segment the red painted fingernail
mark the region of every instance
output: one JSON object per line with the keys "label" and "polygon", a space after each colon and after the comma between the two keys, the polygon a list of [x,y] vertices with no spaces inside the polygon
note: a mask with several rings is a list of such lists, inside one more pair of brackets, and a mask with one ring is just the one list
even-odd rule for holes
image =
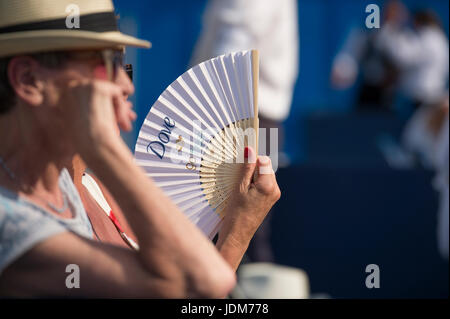
{"label": "red painted fingernail", "polygon": [[247,147],[245,147],[244,152],[244,157],[247,158],[248,158],[249,152],[249,148]]}

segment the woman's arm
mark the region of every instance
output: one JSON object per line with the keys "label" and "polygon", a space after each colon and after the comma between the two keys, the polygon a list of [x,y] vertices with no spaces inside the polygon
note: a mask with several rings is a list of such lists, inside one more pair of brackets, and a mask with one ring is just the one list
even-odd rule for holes
{"label": "woman's arm", "polygon": [[[179,210],[163,193],[134,163],[131,153],[116,132],[116,123],[125,127],[129,125],[128,108],[124,103],[120,88],[110,82],[95,80],[81,79],[72,80],[68,83],[59,83],[61,87],[59,120],[65,125],[65,132],[68,136],[68,147],[72,147],[103,182],[110,191],[122,209],[140,244],[140,250],[136,252],[124,250],[82,239],[69,233],[51,237],[32,248],[9,268],[13,276],[2,275],[2,281],[14,278],[19,281],[24,281],[23,292],[37,293],[43,291],[51,295],[65,294],[66,288],[59,268],[68,264],[79,264],[81,273],[85,275],[85,288],[81,291],[82,295],[91,296],[105,293],[117,296],[129,294],[136,296],[194,297],[223,297],[233,288],[235,281],[234,272],[223,259],[213,245]],[[29,265],[24,270],[20,265]]]}
{"label": "woman's arm", "polygon": [[134,164],[131,154],[123,143],[117,143],[110,145],[106,142],[94,157],[91,152],[86,157],[86,162],[110,191],[122,210],[137,237],[140,247],[138,254],[141,261],[145,267],[163,277],[172,278],[180,278],[185,283],[191,283],[207,287],[211,285],[226,286],[230,289],[234,280],[234,274],[218,253],[211,242],[187,218],[151,180],[147,178],[142,170]]}
{"label": "woman's arm", "polygon": [[[15,297],[72,297],[95,298],[220,298],[227,294],[232,285],[227,285],[209,282],[206,276],[203,289],[199,287],[201,283],[190,283],[180,278],[169,276],[163,276],[143,265],[137,253],[132,250],[83,238],[70,232],[66,232],[52,237],[34,246],[1,273],[0,280],[0,296]],[[67,265],[77,265],[79,270],[79,288],[69,288],[76,273],[67,269]]]}
{"label": "woman's arm", "polygon": [[235,272],[238,267],[244,254],[247,249],[251,239],[273,205],[280,198],[281,194],[280,190],[277,184],[271,163],[270,158],[266,156],[259,156],[255,162],[256,156],[252,148],[248,148],[246,153],[248,157],[246,163],[242,164],[242,178],[241,183],[232,195],[232,200],[227,208],[223,223],[216,246],[222,256]]}

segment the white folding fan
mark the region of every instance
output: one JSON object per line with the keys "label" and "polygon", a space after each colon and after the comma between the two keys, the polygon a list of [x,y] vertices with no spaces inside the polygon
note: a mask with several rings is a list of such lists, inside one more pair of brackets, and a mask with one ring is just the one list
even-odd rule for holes
{"label": "white folding fan", "polygon": [[219,230],[222,218],[233,189],[239,181],[239,166],[243,161],[244,146],[251,145],[257,153],[258,124],[257,93],[259,68],[258,51],[252,50],[223,55],[204,62],[192,68],[176,79],[160,96],[150,110],[140,130],[135,149],[135,162],[144,169],[148,175],[208,237],[213,238]]}

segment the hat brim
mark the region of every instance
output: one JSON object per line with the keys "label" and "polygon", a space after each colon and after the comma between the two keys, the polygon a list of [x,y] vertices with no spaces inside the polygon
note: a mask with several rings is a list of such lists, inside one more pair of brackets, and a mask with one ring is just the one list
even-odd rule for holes
{"label": "hat brim", "polygon": [[0,41],[1,45],[0,52],[0,57],[4,57],[22,54],[26,54],[42,52],[67,50],[98,49],[112,47],[123,47],[128,46],[144,48],[151,48],[150,42],[126,35],[118,31],[106,32],[98,32],[74,30],[37,30],[35,31],[28,31],[5,34],[0,34]]}

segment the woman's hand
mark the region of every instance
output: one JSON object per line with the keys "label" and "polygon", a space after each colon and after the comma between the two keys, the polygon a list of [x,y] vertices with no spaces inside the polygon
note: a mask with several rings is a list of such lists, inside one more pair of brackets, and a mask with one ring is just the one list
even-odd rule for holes
{"label": "woman's hand", "polygon": [[269,157],[265,156],[259,156],[256,160],[256,154],[252,148],[247,148],[245,152],[246,163],[242,164],[242,177],[241,182],[232,195],[230,199],[230,203],[226,209],[222,227],[220,231],[217,246],[222,255],[236,270],[246,250],[251,239],[271,208],[280,197],[281,193],[276,180]]}
{"label": "woman's hand", "polygon": [[79,79],[66,82],[59,98],[65,103],[60,103],[61,107],[61,115],[66,126],[65,131],[69,133],[76,149],[82,156],[94,151],[103,143],[108,142],[115,142],[119,141],[118,127],[124,130],[129,131],[132,127],[132,121],[135,117],[130,116],[131,108],[131,104],[124,99],[122,91],[119,86],[111,82],[93,79]]}

